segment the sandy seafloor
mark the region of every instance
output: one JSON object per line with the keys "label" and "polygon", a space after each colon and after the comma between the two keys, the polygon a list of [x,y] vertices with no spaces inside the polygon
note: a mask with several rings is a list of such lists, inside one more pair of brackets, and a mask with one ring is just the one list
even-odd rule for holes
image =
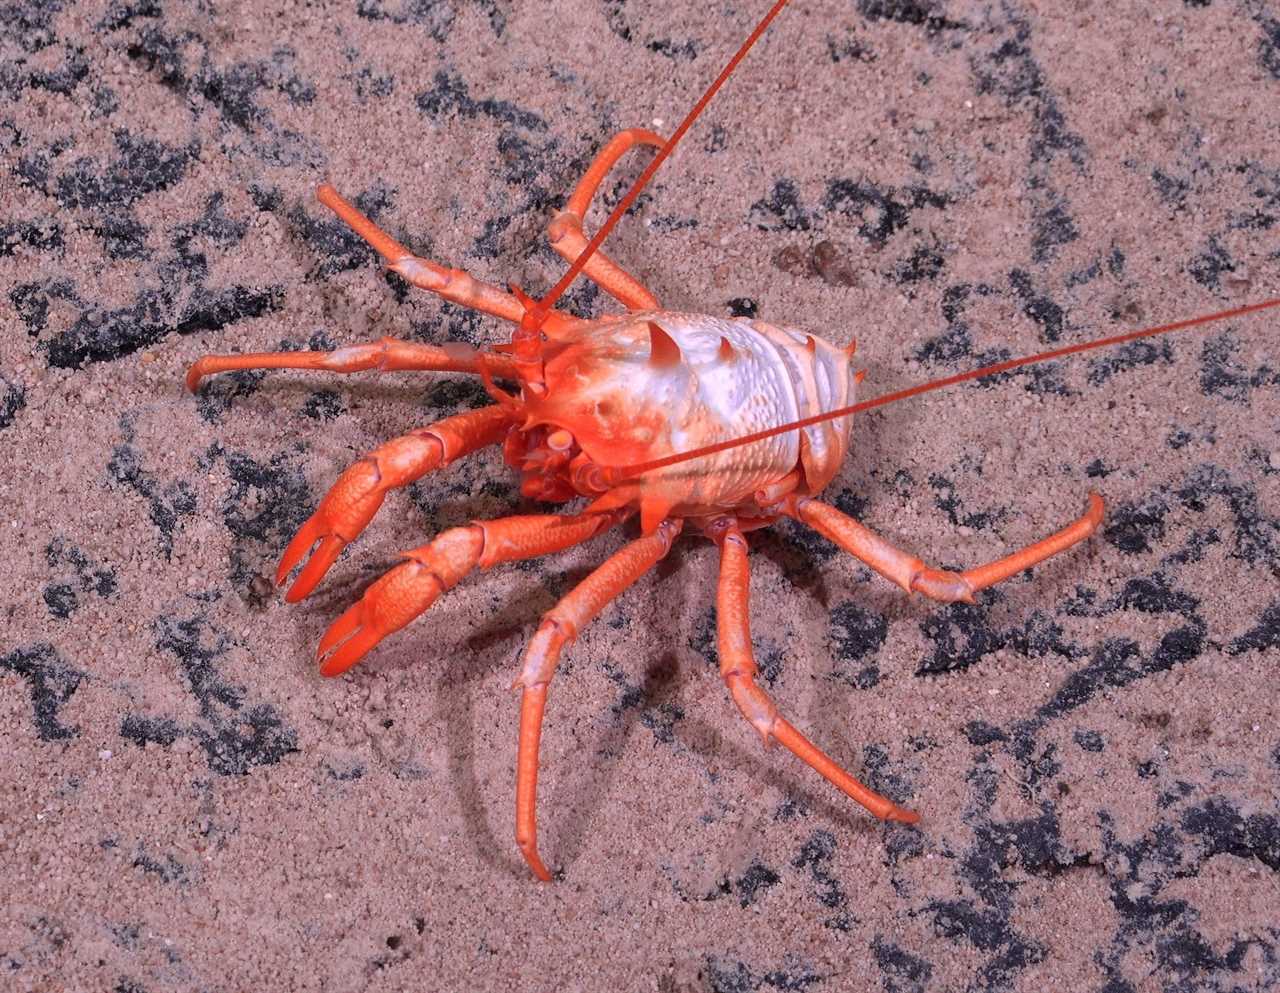
{"label": "sandy seafloor", "polygon": [[[311,658],[323,629],[400,552],[468,519],[534,511],[493,449],[396,493],[310,601],[287,608],[267,581],[285,544],[344,466],[386,439],[486,399],[465,377],[241,373],[185,394],[183,369],[204,352],[336,346],[381,337],[497,343],[504,327],[406,288],[312,199],[327,177],[414,249],[492,280],[542,290],[564,269],[541,233],[596,150],[620,127],[671,128],[745,35],[764,4],[366,0],[343,4],[17,2],[2,5],[0,36],[0,604],[0,989],[81,991],[656,990],[666,993],[874,990],[1232,991],[1280,988],[1280,316],[1253,317],[973,384],[859,417],[854,452],[827,496],[898,543],[948,567],[976,564],[1047,533],[1081,512],[1090,487],[1109,501],[1106,527],[1080,548],[959,606],[910,598],[796,525],[753,535],[753,613],[764,684],[795,723],[872,785],[925,814],[919,828],[878,824],[782,751],[761,749],[716,674],[713,545],[690,537],[580,637],[554,682],[543,750],[542,844],[558,880],[534,883],[512,842],[517,660],[541,613],[625,539],[626,528],[566,554],[473,577],[344,679],[322,680]],[[795,0],[609,242],[670,309],[758,315],[860,345],[868,396],[993,360],[1280,295],[1280,7],[1255,0],[1061,4]],[[567,300],[578,313],[607,313],[611,301],[581,282]],[[610,204],[640,169],[639,155],[605,185]]]}

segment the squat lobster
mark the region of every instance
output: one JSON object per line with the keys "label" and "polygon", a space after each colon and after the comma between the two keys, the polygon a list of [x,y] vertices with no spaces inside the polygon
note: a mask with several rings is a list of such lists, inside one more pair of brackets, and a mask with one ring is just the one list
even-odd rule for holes
{"label": "squat lobster", "polygon": [[[834,414],[850,405],[861,375],[850,368],[851,351],[807,334],[758,321],[666,312],[640,282],[599,251],[584,258],[583,216],[603,177],[635,145],[664,146],[652,132],[629,129],[603,148],[548,231],[553,247],[628,309],[625,314],[584,321],[413,255],[325,184],[318,198],[372,246],[406,280],[456,303],[520,324],[510,343],[494,353],[389,340],[328,351],[205,356],[191,365],[186,384],[194,391],[205,376],[237,369],[432,370],[480,374],[496,404],[450,417],[386,443],[346,470],[286,548],[276,576],[280,584],[302,563],[285,599],[293,603],[310,594],[345,546],[366,528],[387,493],[484,446],[502,442],[506,461],[521,472],[524,495],[557,503],[584,496],[593,501],[579,514],[510,517],[454,528],[410,552],[331,625],[317,647],[323,675],[343,673],[385,637],[409,623],[473,569],[548,554],[587,541],[639,511],[642,535],[614,554],[546,614],[530,643],[515,684],[522,688],[517,775],[516,839],[532,871],[543,881],[551,877],[536,848],[536,806],[539,742],[548,687],[561,652],[600,611],[664,556],[687,522],[720,547],[717,611],[721,675],[741,712],[765,741],[776,740],[877,817],[914,824],[919,816],[865,787],[791,725],[757,684],[748,619],[747,532],[788,516],[804,522],[904,589],[944,601],[972,601],[973,594],[1072,546],[1092,534],[1102,519],[1102,500],[1090,493],[1087,513],[1061,531],[998,561],[960,573],[930,568],[815,496],[836,474],[848,449],[851,416]],[[519,392],[506,393],[495,380],[515,381]],[[717,445],[724,450],[700,454],[692,449]]]}

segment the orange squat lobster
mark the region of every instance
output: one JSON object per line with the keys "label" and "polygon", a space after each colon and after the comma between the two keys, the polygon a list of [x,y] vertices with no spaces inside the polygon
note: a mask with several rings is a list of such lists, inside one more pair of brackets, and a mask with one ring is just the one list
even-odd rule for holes
{"label": "orange squat lobster", "polygon": [[[540,303],[414,256],[325,184],[317,196],[409,282],[446,299],[517,324],[510,343],[485,353],[461,344],[439,347],[390,339],[328,351],[203,356],[190,367],[186,383],[193,392],[204,377],[224,371],[260,368],[320,369],[335,372],[419,370],[481,375],[494,405],[450,417],[386,443],[346,470],[284,551],[276,582],[306,560],[284,597],[293,603],[309,595],[342,551],[369,523],[388,493],[483,447],[501,442],[507,462],[521,472],[524,495],[549,502],[590,499],[580,513],[509,517],[451,529],[410,552],[328,628],[317,649],[324,676],[344,673],[384,638],[412,621],[475,568],[549,554],[587,541],[639,512],[641,535],[609,558],[545,615],[527,649],[516,685],[522,688],[517,774],[516,839],[531,869],[542,881],[552,878],[537,850],[536,807],[539,743],[548,687],[562,651],[603,608],[664,557],[687,522],[720,546],[717,616],[721,675],[741,713],[767,743],[776,740],[878,818],[914,824],[919,816],[861,784],[787,721],[756,682],[748,615],[747,532],[788,516],[809,525],[901,588],[945,602],[972,601],[974,594],[1086,539],[1102,522],[1103,500],[1090,493],[1085,514],[1055,534],[994,562],[961,573],[932,569],[815,496],[834,478],[847,452],[853,413],[897,398],[1045,359],[1275,306],[1278,300],[987,367],[858,404],[853,399],[862,374],[851,369],[852,348],[840,349],[811,335],[758,321],[666,312],[647,288],[598,250],[598,244],[781,6],[778,2],[668,142],[645,130],[622,131],[601,151],[547,233],[555,250],[574,265]],[[591,242],[583,234],[582,219],[602,179],[624,153],[638,144],[661,150]],[[625,306],[628,313],[583,321],[550,306],[579,270]],[[514,395],[497,386],[498,379],[519,384]]]}
{"label": "orange squat lobster", "polygon": [[[594,537],[639,511],[642,535],[612,556],[546,614],[528,647],[516,684],[522,688],[517,785],[517,840],[534,874],[551,879],[537,849],[535,804],[540,732],[548,686],[563,648],[610,602],[664,557],[687,521],[721,547],[717,607],[721,674],[740,710],[766,743],[775,739],[879,818],[914,823],[919,816],[862,785],[790,724],[756,683],[749,627],[746,532],[788,516],[806,523],[906,590],[944,601],[961,600],[1087,538],[1102,520],[1102,500],[1091,494],[1088,513],[1057,534],[994,563],[961,573],[933,570],[814,496],[836,475],[847,451],[852,417],[847,416],[620,480],[609,467],[643,462],[783,425],[850,404],[858,381],[849,352],[807,334],[758,321],[662,312],[651,292],[599,252],[587,262],[584,272],[630,311],[588,322],[554,312],[544,325],[540,360],[531,371],[511,354],[474,353],[389,339],[331,351],[203,356],[188,371],[187,384],[193,391],[205,376],[233,369],[296,368],[351,372],[373,369],[470,372],[484,376],[498,403],[440,421],[385,444],[346,470],[290,543],[276,572],[279,583],[312,552],[285,597],[294,603],[311,592],[341,552],[370,522],[387,493],[486,445],[502,442],[507,462],[522,472],[522,493],[543,501],[593,500],[580,514],[511,517],[454,528],[409,553],[330,626],[317,648],[324,676],[342,674],[386,636],[407,625],[474,568],[558,552]],[[326,184],[318,197],[366,240],[408,281],[460,304],[518,323],[527,309],[518,297],[410,254]],[[604,173],[632,145],[663,143],[651,133],[632,129],[619,135],[602,151],[550,229],[552,244],[564,257],[575,259],[584,244],[581,218]],[[519,381],[520,395],[508,395],[492,384],[495,378]]]}

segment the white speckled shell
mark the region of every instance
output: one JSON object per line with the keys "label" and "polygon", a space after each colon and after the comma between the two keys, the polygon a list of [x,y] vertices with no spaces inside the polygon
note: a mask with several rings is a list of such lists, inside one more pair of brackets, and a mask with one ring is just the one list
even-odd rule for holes
{"label": "white speckled shell", "polygon": [[[571,370],[579,404],[593,396],[626,396],[625,409],[635,418],[658,409],[669,437],[654,437],[650,458],[735,438],[853,403],[855,388],[847,353],[815,336],[759,321],[667,312],[644,312],[596,322],[571,335]],[[848,450],[851,420],[848,416],[645,475],[646,484],[678,483],[680,512],[692,515],[698,507],[712,512],[751,504],[754,492],[802,466],[805,491],[818,492],[835,476]],[[649,320],[661,326],[680,347],[683,361],[668,370],[649,363]],[[592,451],[588,440],[579,438],[590,457],[607,465],[617,461],[606,451]],[[735,359],[725,362],[719,355],[722,337],[733,347]]]}

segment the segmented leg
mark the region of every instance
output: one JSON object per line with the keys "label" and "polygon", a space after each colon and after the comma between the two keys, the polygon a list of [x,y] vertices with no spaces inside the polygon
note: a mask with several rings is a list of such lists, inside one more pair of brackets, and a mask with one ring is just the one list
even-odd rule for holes
{"label": "segmented leg", "polygon": [[347,544],[354,540],[371,521],[389,490],[402,487],[464,455],[501,440],[512,423],[509,416],[500,406],[491,406],[449,417],[386,443],[346,469],[287,546],[277,570],[276,582],[280,585],[319,541],[309,560],[285,595],[287,602],[298,602],[313,590]]}
{"label": "segmented leg", "polygon": [[388,371],[448,371],[481,374],[481,362],[492,377],[516,379],[512,359],[507,354],[483,353],[460,343],[456,346],[442,347],[384,338],[379,341],[348,346],[331,351],[302,351],[205,355],[196,360],[187,371],[186,386],[194,393],[205,377],[226,371],[256,369],[297,369],[352,373],[369,370]]}
{"label": "segmented leg", "polygon": [[909,592],[920,592],[933,599],[945,602],[963,601],[973,603],[973,593],[993,585],[1077,544],[1092,535],[1102,521],[1104,509],[1103,501],[1096,493],[1090,492],[1088,510],[1078,519],[1054,534],[999,560],[960,573],[926,567],[921,560],[898,549],[863,525],[832,507],[814,499],[790,497],[780,505],[783,512],[806,523],[880,574]]}
{"label": "segmented leg", "polygon": [[760,735],[765,745],[775,739],[844,793],[881,819],[910,823],[918,822],[919,816],[866,787],[813,744],[778,713],[773,702],[755,682],[757,667],[753,657],[749,620],[749,570],[746,540],[735,524],[718,537],[721,550],[720,574],[717,595],[717,619],[721,675],[741,713]]}
{"label": "segmented leg", "polygon": [[526,652],[521,672],[512,685],[522,687],[516,794],[516,840],[530,868],[539,879],[550,882],[551,876],[540,858],[537,847],[536,803],[540,737],[548,687],[563,648],[610,602],[666,555],[682,526],[679,520],[666,520],[652,534],[635,540],[610,557],[545,615]]}
{"label": "segmented leg", "polygon": [[403,627],[427,610],[444,591],[452,588],[477,566],[486,569],[498,563],[546,555],[582,543],[627,517],[627,510],[609,513],[573,516],[554,515],[515,517],[479,522],[445,531],[428,544],[404,554],[406,561],[386,573],[366,590],[361,600],[354,604],[328,628],[317,649],[321,675],[336,676],[347,670],[385,637]]}
{"label": "segmented leg", "polygon": [[[317,191],[317,198],[367,242],[385,259],[388,266],[412,284],[466,307],[484,312],[514,323],[519,323],[525,311],[524,305],[513,295],[471,276],[462,270],[450,269],[414,255],[364,215],[329,184],[322,184]],[[544,326],[550,334],[579,322],[570,315],[553,311]]]}
{"label": "segmented leg", "polygon": [[[566,207],[552,222],[547,231],[552,248],[567,261],[573,262],[587,246],[588,240],[583,231],[583,219],[591,201],[604,177],[623,154],[634,146],[642,144],[661,148],[664,143],[660,137],[644,129],[631,129],[619,133],[601,150],[576,188]],[[583,268],[583,273],[631,310],[658,310],[659,305],[653,293],[598,249]]]}

